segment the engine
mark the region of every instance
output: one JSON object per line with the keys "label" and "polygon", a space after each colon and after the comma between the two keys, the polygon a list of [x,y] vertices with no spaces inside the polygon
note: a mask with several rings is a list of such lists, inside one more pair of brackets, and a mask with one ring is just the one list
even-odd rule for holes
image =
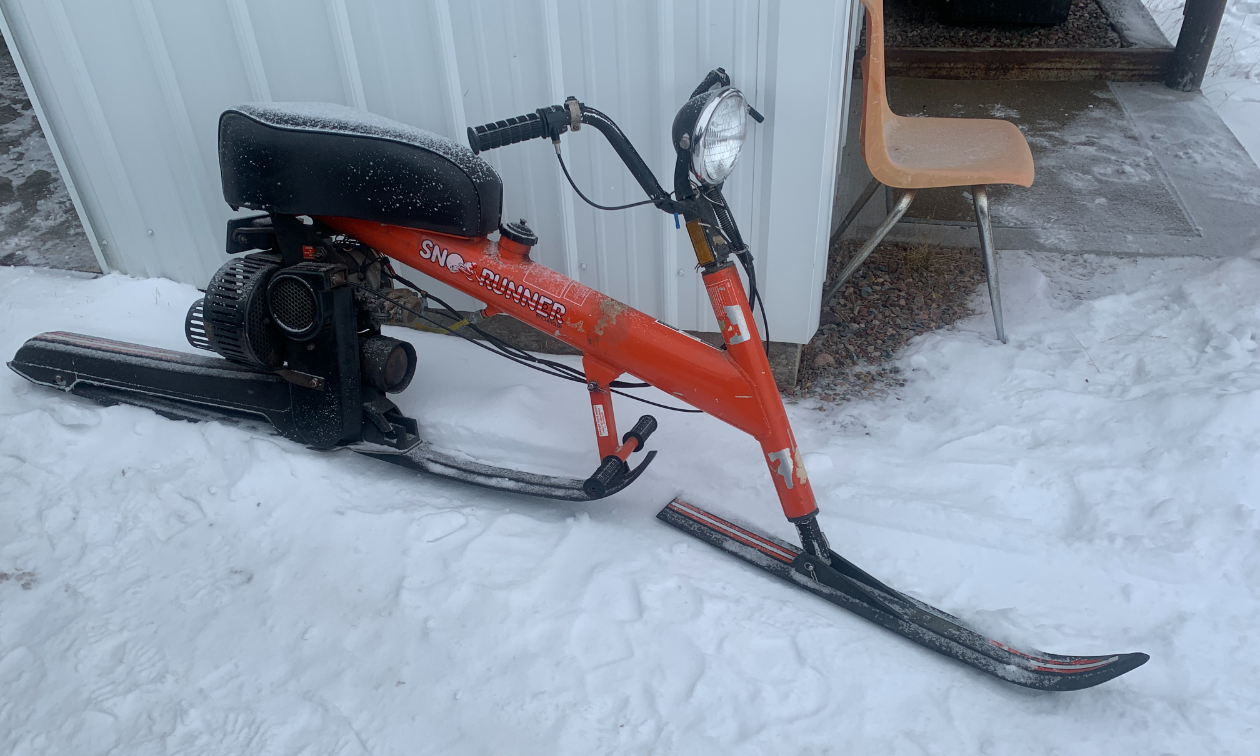
{"label": "engine", "polygon": [[394,289],[386,258],[354,240],[329,234],[302,249],[303,261],[286,266],[273,234],[256,233],[271,228],[270,216],[251,218],[248,230],[236,232],[236,246],[267,244],[265,248],[243,254],[220,267],[205,290],[205,297],[194,303],[186,316],[185,333],[192,346],[213,351],[236,363],[271,372],[286,365],[286,347],[290,342],[307,343],[329,324],[333,313],[332,294],[341,287],[352,286],[356,312],[356,329],[362,339],[361,358],[365,382],[379,390],[394,393],[404,390],[414,375],[416,364],[414,349],[405,342],[380,335],[380,325],[389,321],[408,325],[422,309],[422,300],[407,289]]}
{"label": "engine", "polygon": [[305,416],[312,445],[329,446],[360,434],[371,440],[398,446],[406,435],[415,435],[414,420],[409,425],[384,394],[402,392],[413,379],[419,359],[411,343],[382,335],[381,325],[388,322],[409,323],[423,310],[423,300],[409,290],[395,287],[387,259],[369,247],[302,217],[261,215],[229,222],[227,251],[234,256],[213,275],[203,298],[194,303],[186,315],[185,330],[189,343],[251,369],[275,373],[293,383],[295,413]]}

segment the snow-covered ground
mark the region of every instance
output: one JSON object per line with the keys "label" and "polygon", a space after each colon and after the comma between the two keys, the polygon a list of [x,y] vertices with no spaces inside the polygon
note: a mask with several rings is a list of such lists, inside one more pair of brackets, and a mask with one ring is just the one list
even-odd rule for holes
{"label": "snow-covered ground", "polygon": [[[1202,91],[1243,145],[1254,161],[1260,164],[1260,0],[1228,0],[1208,68]],[[1175,44],[1180,30],[1185,0],[1142,0],[1170,41]]]}
{"label": "snow-covered ground", "polygon": [[[496,494],[218,424],[175,423],[134,407],[101,408],[0,372],[0,752],[7,754],[540,753],[1257,754],[1260,745],[1260,556],[1260,261],[1084,258],[1002,253],[1009,346],[993,342],[986,313],[913,342],[901,361],[909,383],[894,396],[835,408],[803,403],[790,408],[834,546],[876,575],[993,633],[1055,653],[1149,652],[1150,663],[1091,691],[1050,695],[1013,687],[930,653],[660,524],[653,516],[675,494],[790,538],[754,443],[710,418],[658,412],[660,458],[636,486],[606,502],[581,506]],[[584,392],[484,354],[456,339],[405,332],[421,350],[423,368],[402,402],[433,441],[496,462],[518,461],[539,470],[584,476],[597,462]],[[195,289],[163,281],[0,267],[0,357],[40,330],[66,329],[185,350],[181,322]],[[622,418],[633,418],[641,407],[621,402]]]}

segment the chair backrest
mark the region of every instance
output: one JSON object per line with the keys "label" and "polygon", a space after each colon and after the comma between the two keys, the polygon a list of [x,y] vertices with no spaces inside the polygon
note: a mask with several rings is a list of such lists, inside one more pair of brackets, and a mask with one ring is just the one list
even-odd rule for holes
{"label": "chair backrest", "polygon": [[868,167],[888,162],[885,136],[885,123],[895,118],[887,102],[887,89],[885,76],[884,47],[883,0],[860,0],[866,9],[866,52],[862,62],[863,90],[863,112],[860,133],[860,144]]}

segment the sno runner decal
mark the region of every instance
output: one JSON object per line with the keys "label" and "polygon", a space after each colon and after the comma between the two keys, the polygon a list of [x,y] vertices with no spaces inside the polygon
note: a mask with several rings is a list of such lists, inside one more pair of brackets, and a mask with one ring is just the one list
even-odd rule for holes
{"label": "sno runner decal", "polygon": [[472,266],[471,262],[467,264],[459,253],[450,253],[448,249],[443,249],[436,243],[428,239],[424,239],[419,253],[421,257],[449,270],[453,273],[465,271],[465,266]]}
{"label": "sno runner decal", "polygon": [[606,438],[609,434],[604,407],[596,403],[592,408],[597,429],[598,435]]}
{"label": "sno runner decal", "polygon": [[552,296],[501,275],[491,269],[463,259],[461,255],[450,252],[429,239],[424,239],[419,253],[420,257],[448,270],[452,273],[462,273],[468,280],[533,312],[540,319],[562,325],[567,308]]}

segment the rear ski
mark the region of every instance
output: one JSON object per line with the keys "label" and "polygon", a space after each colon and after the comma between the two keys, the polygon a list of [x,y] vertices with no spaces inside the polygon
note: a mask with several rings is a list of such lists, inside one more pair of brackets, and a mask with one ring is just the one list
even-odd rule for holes
{"label": "rear ski", "polygon": [[778,577],[934,651],[1016,685],[1048,691],[1072,691],[1096,686],[1141,666],[1150,658],[1144,653],[1068,656],[1021,650],[989,638],[966,627],[961,620],[889,587],[833,552],[830,566],[795,546],[731,522],[676,498],[657,515],[659,519]]}
{"label": "rear ski", "polygon": [[389,447],[364,444],[351,445],[346,448],[364,455],[395,464],[409,469],[495,490],[552,499],[578,502],[598,500],[616,493],[632,484],[655,457],[656,451],[650,451],[636,468],[625,470],[614,485],[599,495],[591,495],[585,489],[587,481],[497,467],[460,457],[437,449],[424,441],[403,452]]}
{"label": "rear ski", "polygon": [[650,451],[637,467],[622,466],[598,496],[588,493],[588,480],[538,474],[484,464],[437,449],[416,436],[415,421],[391,411],[376,413],[390,432],[375,439],[329,446],[311,443],[321,429],[311,427],[310,418],[325,414],[327,404],[302,400],[302,394],[320,399],[328,392],[318,376],[260,371],[223,359],[73,333],[51,331],[27,340],[8,367],[35,384],[55,388],[107,405],[123,403],[148,408],[168,418],[191,421],[217,421],[273,431],[294,441],[327,450],[348,450],[420,472],[506,492],[569,501],[591,501],[613,495],[633,483],[657,454]]}

